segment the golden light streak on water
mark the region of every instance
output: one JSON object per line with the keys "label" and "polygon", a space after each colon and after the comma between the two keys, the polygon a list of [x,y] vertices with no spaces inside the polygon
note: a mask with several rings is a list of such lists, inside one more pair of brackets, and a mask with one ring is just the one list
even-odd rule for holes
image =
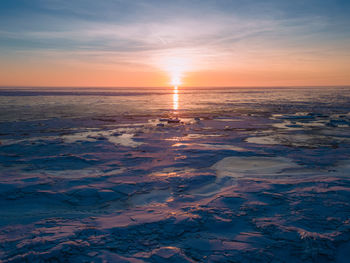
{"label": "golden light streak on water", "polygon": [[174,111],[178,110],[179,106],[179,100],[178,87],[176,86],[174,86],[173,97],[173,110],[176,110]]}

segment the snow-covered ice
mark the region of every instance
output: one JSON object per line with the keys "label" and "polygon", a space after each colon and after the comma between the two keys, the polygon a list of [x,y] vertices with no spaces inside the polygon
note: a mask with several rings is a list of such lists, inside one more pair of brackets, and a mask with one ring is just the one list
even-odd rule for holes
{"label": "snow-covered ice", "polygon": [[[102,94],[70,94],[50,96],[44,92],[9,95],[0,93],[0,262],[329,262],[347,262],[350,254],[350,88],[318,89],[316,93],[302,88],[266,89],[262,98],[260,89],[244,89],[178,90],[178,106],[174,110],[171,90],[148,90]],[[148,103],[155,96],[154,103]]]}

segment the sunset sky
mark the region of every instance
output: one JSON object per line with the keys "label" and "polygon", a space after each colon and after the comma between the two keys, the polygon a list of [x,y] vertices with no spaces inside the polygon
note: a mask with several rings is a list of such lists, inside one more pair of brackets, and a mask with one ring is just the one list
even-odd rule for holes
{"label": "sunset sky", "polygon": [[187,86],[253,86],[350,85],[350,1],[326,0],[291,1],[275,0],[260,1],[254,0],[183,0],[177,1],[147,0],[1,0],[0,5],[0,86],[135,86],[139,87],[154,86],[168,86],[173,84]]}

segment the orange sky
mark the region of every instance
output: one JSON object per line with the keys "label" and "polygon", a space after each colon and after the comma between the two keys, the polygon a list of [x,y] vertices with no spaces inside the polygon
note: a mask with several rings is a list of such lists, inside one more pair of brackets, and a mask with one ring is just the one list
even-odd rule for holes
{"label": "orange sky", "polygon": [[[119,87],[153,87],[170,86],[173,74],[178,74],[155,66],[143,65],[128,66],[112,65],[103,65],[92,62],[85,62],[57,61],[52,62],[48,61],[9,62],[5,65],[1,64],[0,69],[0,86],[54,86]],[[300,63],[292,60],[285,64],[272,62],[268,60],[258,63],[251,61],[244,61],[232,63],[224,61],[215,68],[215,66],[189,69],[180,73],[182,86],[200,87],[219,86],[315,86],[350,85],[349,63],[347,59],[332,60]]]}
{"label": "orange sky", "polygon": [[200,5],[197,1],[149,1],[141,0],[126,2],[102,0],[98,1],[87,0],[83,5],[78,1],[47,1],[32,0],[31,6],[2,3],[0,31],[0,86],[14,86],[145,87],[165,87],[181,81],[181,86],[201,87],[220,86],[315,86],[350,85],[350,20],[348,14],[350,5],[333,1],[282,1],[276,0],[260,1],[230,1],[224,5],[219,1],[202,0]]}

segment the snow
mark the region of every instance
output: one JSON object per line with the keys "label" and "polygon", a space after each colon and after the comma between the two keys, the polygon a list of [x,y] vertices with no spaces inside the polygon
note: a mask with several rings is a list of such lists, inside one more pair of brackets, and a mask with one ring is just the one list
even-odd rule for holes
{"label": "snow", "polygon": [[[187,100],[179,92],[179,109],[176,113],[164,101],[172,101],[171,94],[166,94],[147,108],[147,99],[142,100],[136,96],[119,101],[112,97],[48,98],[56,104],[35,106],[39,98],[13,97],[9,102],[0,96],[3,111],[0,126],[0,262],[9,262],[231,262],[347,262],[350,240],[350,108],[350,94],[343,90],[315,92],[312,98],[306,96],[302,90],[285,91],[267,90],[270,95],[260,100],[254,92],[225,94],[227,101],[215,100],[221,93],[211,95],[194,92]],[[71,112],[61,104],[74,105]],[[28,109],[23,116],[20,111],[26,104]],[[179,119],[174,123],[168,123],[168,119]],[[16,106],[11,110],[10,101]]]}

